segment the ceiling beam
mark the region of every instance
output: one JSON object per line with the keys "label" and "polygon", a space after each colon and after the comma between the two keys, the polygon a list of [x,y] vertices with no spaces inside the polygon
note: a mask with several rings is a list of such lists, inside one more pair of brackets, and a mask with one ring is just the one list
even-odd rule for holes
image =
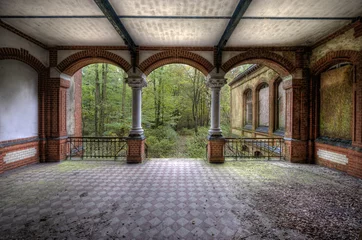
{"label": "ceiling beam", "polygon": [[131,60],[133,68],[135,68],[136,67],[137,51],[138,46],[135,43],[122,23],[119,18],[117,14],[111,5],[108,0],[94,0],[94,1],[107,18],[109,22],[110,22],[117,32],[121,37],[122,38],[129,49],[131,54]]}
{"label": "ceiling beam", "polygon": [[[99,18],[102,19],[107,17],[103,15],[47,15],[49,16],[41,15],[22,15],[24,16],[16,15],[0,15],[0,18],[7,19],[87,19],[85,18],[93,19],[97,19]],[[255,16],[244,16],[240,19],[251,20],[309,20],[314,21],[312,20],[334,21],[332,20],[351,21],[358,19],[355,17],[291,17],[285,16],[281,17]],[[233,18],[230,16],[155,16],[145,15],[141,16],[137,15],[116,15],[120,19],[206,19],[227,20]]]}
{"label": "ceiling beam", "polygon": [[221,66],[222,62],[222,51],[233,32],[242,18],[244,14],[249,6],[252,0],[240,0],[228,24],[217,46],[216,47],[216,55],[215,64],[218,72]]}

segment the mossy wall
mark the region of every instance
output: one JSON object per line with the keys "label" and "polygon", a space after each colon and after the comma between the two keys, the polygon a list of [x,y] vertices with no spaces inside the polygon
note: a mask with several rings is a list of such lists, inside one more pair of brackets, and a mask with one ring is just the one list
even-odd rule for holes
{"label": "mossy wall", "polygon": [[345,66],[343,67],[327,71],[321,74],[320,93],[320,135],[334,138],[347,139],[351,139],[352,110],[353,103],[352,96],[352,66]]}

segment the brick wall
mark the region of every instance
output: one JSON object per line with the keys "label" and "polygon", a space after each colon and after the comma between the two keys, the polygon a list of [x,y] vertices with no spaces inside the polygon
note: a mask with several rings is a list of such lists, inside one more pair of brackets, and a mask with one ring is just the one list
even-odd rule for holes
{"label": "brick wall", "polygon": [[320,165],[346,172],[348,168],[348,160],[349,150],[345,148],[338,147],[320,143],[315,143],[314,155],[316,163]]}
{"label": "brick wall", "polygon": [[74,74],[75,94],[74,102],[75,100],[75,123],[74,136],[79,137],[83,136],[82,135],[82,70],[80,69]]}
{"label": "brick wall", "polygon": [[39,162],[39,142],[36,136],[31,138],[19,139],[8,141],[0,142],[0,173],[12,169],[30,164]]}

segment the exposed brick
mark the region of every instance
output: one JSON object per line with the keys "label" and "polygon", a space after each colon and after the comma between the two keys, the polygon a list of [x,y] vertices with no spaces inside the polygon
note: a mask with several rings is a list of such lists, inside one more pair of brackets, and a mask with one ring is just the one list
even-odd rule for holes
{"label": "exposed brick", "polygon": [[207,157],[209,162],[212,163],[224,163],[225,159],[224,153],[225,139],[221,138],[219,139],[211,139],[208,141],[207,152]]}
{"label": "exposed brick", "polygon": [[120,67],[127,72],[131,67],[131,66],[126,60],[119,56],[111,52],[99,49],[91,49],[84,51],[78,52],[68,57],[59,63],[57,67],[60,72],[63,72],[69,75],[72,75],[80,69],[85,66],[90,64],[102,62],[109,63],[116,65]]}
{"label": "exposed brick", "polygon": [[211,72],[214,67],[209,61],[197,54],[187,51],[180,49],[172,49],[172,50],[161,52],[151,56],[142,62],[139,66],[140,70],[144,72],[147,75],[157,68],[164,65],[174,63],[181,63],[189,65],[199,70],[206,75]]}
{"label": "exposed brick", "polygon": [[261,49],[252,49],[245,52],[237,55],[230,59],[222,65],[222,69],[226,72],[239,65],[244,64],[249,64],[251,63],[264,65],[269,67],[273,69],[277,72],[282,76],[286,76],[294,72],[295,68],[294,64],[287,59],[273,52]]}
{"label": "exposed brick", "polygon": [[145,151],[145,139],[134,139],[131,138],[127,139],[127,163],[140,163],[146,158]]}
{"label": "exposed brick", "polygon": [[46,68],[38,59],[31,55],[28,51],[24,49],[8,48],[0,48],[0,60],[11,59],[22,61],[30,66],[36,71],[38,72],[38,74],[43,72],[47,69]]}

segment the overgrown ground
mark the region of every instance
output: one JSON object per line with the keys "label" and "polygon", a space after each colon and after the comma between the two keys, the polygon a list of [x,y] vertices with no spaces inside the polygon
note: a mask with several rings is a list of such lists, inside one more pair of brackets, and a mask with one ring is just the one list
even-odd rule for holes
{"label": "overgrown ground", "polygon": [[75,162],[68,161],[58,164],[37,164],[0,175],[0,239],[250,239],[358,239],[362,226],[362,180],[354,178],[343,173],[318,166],[293,164],[278,161],[272,162],[258,161],[230,162],[219,165],[212,165],[198,159],[152,159],[138,165],[128,165],[122,162]]}

